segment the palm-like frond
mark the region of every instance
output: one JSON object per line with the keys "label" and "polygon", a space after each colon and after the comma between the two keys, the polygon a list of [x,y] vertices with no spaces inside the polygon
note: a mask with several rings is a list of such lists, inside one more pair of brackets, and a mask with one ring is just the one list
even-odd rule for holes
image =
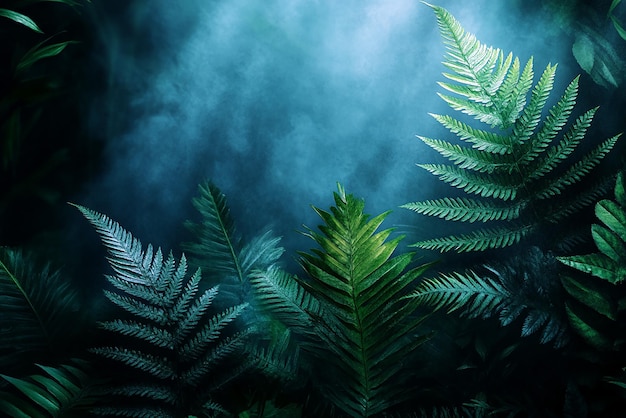
{"label": "palm-like frond", "polygon": [[483,45],[446,10],[432,5],[448,53],[443,63],[450,72],[443,75],[450,81],[438,83],[453,95],[439,94],[454,109],[469,115],[490,127],[486,129],[475,128],[450,116],[432,115],[436,120],[458,137],[462,144],[419,136],[420,140],[449,160],[452,164],[417,164],[454,187],[478,198],[447,198],[406,204],[402,207],[430,216],[436,216],[446,220],[466,222],[490,222],[501,226],[489,226],[468,235],[452,236],[418,242],[414,245],[420,248],[447,251],[467,252],[506,247],[517,243],[550,224],[555,225],[579,209],[580,205],[565,207],[562,203],[573,185],[580,183],[603,159],[616,143],[619,135],[610,138],[579,159],[575,154],[593,120],[597,108],[585,112],[568,126],[578,95],[578,76],[571,82],[555,105],[546,108],[554,83],[557,65],[548,65],[533,86],[533,61],[531,57],[522,69],[518,58],[506,55],[499,49]]}
{"label": "palm-like frond", "polygon": [[1,374],[2,378],[11,384],[20,393],[0,392],[0,410],[7,416],[17,417],[44,418],[61,416],[66,417],[83,417],[90,406],[95,403],[96,399],[90,392],[92,382],[86,373],[77,364],[68,364],[57,367],[37,365],[44,373],[20,379]]}
{"label": "palm-like frond", "polygon": [[[424,318],[414,316],[415,302],[401,297],[411,290],[414,281],[428,266],[422,266],[406,271],[413,254],[391,257],[401,237],[388,241],[391,230],[376,232],[388,213],[371,218],[363,213],[364,203],[345,192],[340,185],[339,192],[334,194],[335,205],[330,212],[314,208],[326,225],[319,226],[321,234],[310,230],[306,232],[321,248],[308,253],[301,253],[301,263],[307,274],[307,278],[294,278],[273,270],[254,277],[253,282],[263,306],[283,320],[298,334],[310,337],[312,331],[316,334],[307,350],[314,357],[313,364],[325,363],[325,373],[315,372],[318,387],[329,400],[347,415],[357,417],[372,416],[405,399],[411,393],[404,385],[401,359],[408,355],[427,338],[414,333]],[[335,387],[338,380],[343,386],[339,390]]]}
{"label": "palm-like frond", "polygon": [[7,373],[13,373],[15,367],[25,364],[31,364],[43,357],[50,358],[60,354],[64,356],[74,340],[72,337],[78,335],[85,322],[77,319],[75,315],[80,306],[78,293],[58,271],[51,271],[49,266],[38,268],[32,256],[25,255],[20,251],[3,248],[0,253],[0,368]]}
{"label": "palm-like frond", "polygon": [[[249,330],[237,332],[227,337],[223,337],[223,330],[239,316],[248,304],[233,306],[211,317],[209,309],[218,292],[217,286],[201,292],[199,284],[201,280],[200,270],[189,277],[187,273],[187,263],[184,255],[177,263],[172,254],[164,258],[160,249],[154,251],[150,245],[145,250],[138,239],[106,216],[81,206],[75,205],[97,230],[109,254],[109,262],[115,274],[106,278],[118,291],[104,293],[112,302],[132,315],[131,319],[112,320],[100,323],[103,329],[129,337],[124,345],[95,348],[93,352],[143,372],[150,377],[145,379],[144,396],[158,403],[154,405],[158,409],[189,413],[200,408],[208,399],[193,391],[206,381],[209,370],[219,365],[224,358],[242,347]],[[186,391],[198,394],[191,397],[182,394]],[[162,396],[169,391],[170,396]]]}

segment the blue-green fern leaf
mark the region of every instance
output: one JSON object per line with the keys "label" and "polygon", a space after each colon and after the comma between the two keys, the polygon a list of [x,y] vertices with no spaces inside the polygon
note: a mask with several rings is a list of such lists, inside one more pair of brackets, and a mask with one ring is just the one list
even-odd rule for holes
{"label": "blue-green fern leaf", "polygon": [[[247,304],[232,306],[215,315],[211,314],[210,309],[218,293],[218,286],[204,290],[200,288],[200,269],[190,276],[187,273],[187,262],[183,255],[177,262],[171,252],[165,259],[160,249],[154,250],[149,244],[144,250],[140,241],[107,216],[74,204],[97,230],[109,254],[109,262],[115,274],[106,277],[116,290],[104,293],[113,303],[130,314],[130,318],[109,320],[101,323],[103,329],[126,337],[116,346],[93,348],[92,352],[124,364],[130,368],[144,373],[145,384],[134,385],[134,390],[126,395],[133,396],[142,385],[145,396],[158,403],[149,408],[141,410],[118,408],[120,414],[134,414],[128,416],[154,416],[155,411],[170,411],[169,414],[186,415],[202,410],[202,405],[210,400],[210,394],[196,390],[207,381],[209,371],[219,365],[225,358],[241,349],[250,330],[246,329],[224,336],[224,328],[240,316]],[[197,394],[193,396],[182,395],[185,391]],[[162,400],[171,405],[157,405]],[[163,396],[168,390],[171,395]]]}
{"label": "blue-green fern leaf", "polygon": [[[548,236],[559,236],[557,229],[565,219],[585,206],[579,203],[566,205],[574,191],[572,186],[587,178],[616,144],[619,135],[609,138],[579,160],[576,153],[590,126],[597,107],[585,112],[568,126],[576,103],[579,77],[574,78],[554,105],[546,110],[554,84],[557,66],[549,63],[535,84],[533,80],[533,58],[529,59],[522,70],[519,59],[498,49],[484,45],[472,34],[465,31],[457,20],[444,8],[429,5],[434,11],[447,52],[443,64],[450,71],[443,74],[449,81],[438,83],[450,94],[439,94],[453,109],[469,115],[488,127],[472,126],[451,116],[431,115],[443,126],[458,137],[459,143],[417,136],[423,142],[438,152],[452,164],[417,164],[442,180],[468,194],[477,195],[476,199],[455,198],[408,203],[402,207],[427,215],[460,222],[491,221],[495,223],[471,234],[438,238],[417,242],[415,247],[443,251],[481,251],[511,246],[552,228]],[[520,222],[507,224],[513,218]],[[599,194],[598,188],[590,193]],[[502,233],[499,240],[494,234]]]}
{"label": "blue-green fern leaf", "polygon": [[567,340],[565,313],[555,308],[555,301],[561,299],[561,289],[559,285],[557,263],[553,256],[544,254],[534,246],[530,251],[499,266],[485,266],[488,273],[481,275],[471,270],[461,273],[444,274],[437,278],[423,280],[415,291],[406,297],[415,299],[419,302],[440,309],[445,308],[448,313],[458,311],[463,315],[473,318],[485,318],[497,316],[503,326],[509,325],[519,318],[524,318],[521,327],[521,336],[539,334],[541,343],[552,343],[558,347],[563,345]]}

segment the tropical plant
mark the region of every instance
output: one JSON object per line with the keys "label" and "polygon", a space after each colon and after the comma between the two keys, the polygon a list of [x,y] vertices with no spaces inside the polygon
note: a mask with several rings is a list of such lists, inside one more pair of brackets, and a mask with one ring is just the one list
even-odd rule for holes
{"label": "tropical plant", "polygon": [[563,287],[572,298],[567,304],[567,314],[573,329],[583,338],[594,347],[605,350],[613,350],[621,348],[626,344],[626,329],[620,319],[623,319],[626,308],[626,294],[623,282],[626,278],[626,193],[623,173],[619,173],[615,186],[615,200],[603,199],[595,205],[595,213],[598,219],[604,225],[596,224],[591,225],[592,237],[599,252],[590,254],[558,257],[559,261],[568,266],[588,274],[583,276],[564,274],[562,278]]}
{"label": "tropical plant", "polygon": [[212,392],[242,371],[242,367],[235,367],[220,379],[217,368],[230,355],[241,349],[250,330],[245,329],[224,335],[224,328],[235,320],[246,307],[246,303],[233,306],[211,317],[209,309],[218,292],[217,285],[199,293],[201,278],[199,269],[189,277],[187,273],[187,264],[184,254],[177,263],[172,254],[165,258],[159,248],[155,252],[151,245],[143,249],[140,241],[108,217],[81,206],[75,205],[97,230],[109,254],[109,261],[114,274],[106,277],[116,291],[105,290],[106,298],[125,311],[128,318],[105,321],[100,324],[103,329],[130,338],[123,344],[92,349],[93,352],[123,364],[140,372],[139,383],[126,383],[115,390],[114,394],[149,400],[151,404],[139,407],[113,407],[99,410],[104,413],[128,416],[183,416],[224,410],[211,397]]}
{"label": "tropical plant", "polygon": [[[425,215],[438,217],[450,221],[483,222],[486,226],[465,234],[431,239],[414,243],[415,247],[445,251],[469,252],[508,247],[541,234],[544,239],[553,235],[551,231],[570,216],[596,200],[604,190],[602,181],[583,192],[570,193],[616,144],[619,134],[603,142],[581,159],[575,156],[598,108],[590,109],[574,120],[567,129],[577,97],[579,77],[574,78],[558,101],[551,108],[545,109],[552,88],[557,66],[549,64],[533,88],[533,58],[529,59],[522,69],[519,59],[510,53],[505,56],[501,50],[481,44],[473,34],[466,32],[458,21],[444,8],[432,6],[448,53],[443,63],[451,72],[443,75],[451,81],[438,84],[454,95],[438,94],[450,107],[474,118],[483,124],[475,126],[448,115],[431,115],[443,126],[458,137],[466,146],[443,140],[418,137],[454,164],[417,164],[449,184],[477,197],[449,197],[405,204],[403,207]],[[563,167],[570,160],[570,167]],[[568,244],[564,239],[559,244]]]}
{"label": "tropical plant", "polygon": [[79,346],[79,334],[84,340],[87,315],[76,316],[81,307],[81,300],[78,293],[67,279],[48,265],[40,267],[32,254],[25,254],[20,251],[6,248],[0,248],[0,369],[5,373],[24,375],[27,367],[42,360],[65,359],[68,353],[73,353]]}
{"label": "tropical plant", "polygon": [[36,364],[43,373],[31,375],[26,378],[16,378],[1,374],[2,378],[11,384],[20,393],[15,393],[7,391],[0,392],[0,411],[9,416],[17,418],[84,417],[91,406],[96,402],[97,398],[93,392],[93,381],[83,369],[87,368],[84,362],[74,359],[71,364],[64,364],[57,367],[53,367]]}
{"label": "tropical plant", "polygon": [[335,205],[329,212],[317,208],[313,208],[324,222],[319,233],[309,229],[304,233],[320,246],[309,253],[302,252],[300,262],[308,276],[304,278],[293,277],[275,268],[260,272],[252,280],[260,304],[289,327],[301,339],[300,346],[315,388],[336,408],[346,415],[356,417],[367,417],[379,414],[414,395],[407,380],[413,372],[405,366],[414,350],[428,339],[428,335],[418,335],[417,330],[426,317],[416,315],[417,301],[402,298],[412,287],[417,279],[429,265],[407,269],[413,257],[412,253],[391,257],[402,236],[388,241],[391,230],[376,231],[389,212],[383,213],[373,218],[363,213],[364,203],[340,187],[334,195]]}
{"label": "tropical plant", "polygon": [[[63,208],[61,196],[89,177],[87,170],[95,168],[93,158],[100,149],[97,141],[85,141],[82,127],[85,120],[80,98],[86,91],[81,84],[86,78],[86,67],[78,65],[77,54],[84,54],[88,37],[86,33],[87,22],[80,13],[89,5],[89,0],[3,0],[0,5],[0,66],[0,191],[0,235],[5,245],[37,247],[51,251],[56,245],[49,242],[52,236],[49,232],[56,213],[53,209]],[[13,220],[18,216],[28,217],[31,221],[17,226]]]}

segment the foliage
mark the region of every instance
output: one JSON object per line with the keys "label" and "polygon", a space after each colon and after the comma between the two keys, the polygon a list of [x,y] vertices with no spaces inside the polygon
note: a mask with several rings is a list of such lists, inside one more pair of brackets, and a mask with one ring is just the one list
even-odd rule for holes
{"label": "foliage", "polygon": [[25,378],[14,378],[0,373],[0,377],[7,381],[19,391],[20,395],[6,391],[0,393],[0,410],[10,416],[18,418],[79,417],[84,417],[88,408],[97,400],[91,393],[91,380],[84,370],[85,365],[80,360],[75,360],[70,364],[66,364],[56,367],[44,366],[37,363],[37,367],[44,373],[29,376]]}
{"label": "foliage", "polygon": [[[553,87],[556,65],[548,65],[533,88],[533,58],[529,59],[522,69],[519,59],[510,53],[506,57],[501,50],[481,44],[475,36],[465,31],[457,20],[442,7],[433,6],[448,53],[444,65],[452,72],[443,74],[452,82],[439,82],[440,86],[455,95],[438,94],[453,109],[471,116],[492,129],[477,128],[451,116],[437,115],[432,116],[469,147],[442,140],[418,137],[426,144],[451,161],[454,165],[432,164],[418,165],[453,186],[479,198],[456,197],[410,203],[402,206],[415,212],[448,220],[472,223],[481,222],[489,225],[467,234],[431,239],[413,244],[419,248],[463,252],[509,247],[539,234],[549,235],[548,229],[561,225],[570,216],[593,202],[603,190],[599,184],[582,193],[568,194],[573,185],[580,183],[614,146],[619,135],[610,138],[579,159],[574,155],[585,136],[597,109],[590,109],[574,120],[570,121],[578,93],[578,76],[570,83],[557,103],[547,110],[546,105]],[[570,160],[569,168],[562,166]]]}
{"label": "foliage", "polygon": [[49,265],[39,267],[31,254],[24,254],[20,251],[6,248],[1,248],[0,254],[0,369],[5,373],[22,373],[24,365],[29,365],[44,358],[50,359],[66,357],[67,352],[75,349],[79,334],[84,331],[85,321],[75,316],[81,306],[79,294],[59,272],[51,270]]}
{"label": "foliage", "polygon": [[[211,398],[210,390],[221,384],[215,375],[208,377],[225,358],[242,348],[249,330],[245,329],[225,337],[224,328],[235,320],[248,305],[244,304],[233,306],[213,316],[209,316],[209,309],[218,292],[217,285],[199,294],[201,276],[199,268],[190,278],[187,274],[187,264],[184,254],[177,264],[172,253],[166,259],[159,248],[155,252],[150,245],[144,250],[139,240],[106,216],[80,206],[75,205],[96,229],[109,253],[109,262],[115,274],[106,277],[116,291],[105,291],[106,298],[125,311],[130,319],[122,318],[100,323],[103,329],[129,337],[125,344],[96,348],[93,352],[123,364],[142,373],[144,381],[135,385],[126,384],[113,393],[150,400],[150,405],[136,409],[111,408],[105,412],[131,416],[160,416],[164,414],[181,415],[221,409]],[[224,380],[232,379],[240,370],[229,370]]]}
{"label": "foliage", "polygon": [[[62,202],[61,196],[87,177],[86,169],[94,168],[92,157],[98,151],[94,141],[85,141],[83,135],[84,113],[80,108],[85,89],[81,84],[87,68],[77,65],[77,54],[85,53],[87,37],[86,22],[80,15],[89,2],[80,0],[4,0],[0,6],[0,84],[0,205],[0,233],[4,244],[16,246],[47,239],[41,231],[51,227],[50,222],[55,219],[55,212],[50,210]],[[31,221],[17,227],[13,221],[16,216],[29,216]]]}
{"label": "foliage", "polygon": [[496,315],[503,327],[523,318],[521,336],[528,336],[536,333],[540,334],[540,343],[552,343],[557,347],[563,346],[567,341],[566,331],[567,323],[564,313],[557,309],[563,299],[559,279],[558,263],[552,255],[543,253],[535,246],[529,250],[498,266],[484,266],[489,274],[479,275],[471,270],[463,274],[454,273],[422,281],[416,290],[408,297],[417,299],[420,303],[431,305],[436,309],[447,308],[448,313],[459,310],[471,318],[486,318]]}
{"label": "foliage", "polygon": [[364,202],[347,193],[339,185],[339,191],[334,194],[335,205],[330,212],[313,208],[325,223],[319,227],[321,234],[310,230],[305,233],[321,247],[308,253],[300,253],[302,266],[307,274],[306,278],[291,277],[274,268],[253,277],[253,284],[263,306],[303,338],[302,350],[310,357],[309,364],[324,364],[324,370],[311,370],[315,385],[330,402],[347,415],[357,417],[375,416],[411,396],[410,387],[405,386],[410,371],[403,367],[405,359],[429,337],[415,334],[425,317],[415,315],[417,303],[401,298],[429,265],[424,265],[405,271],[413,256],[409,253],[391,257],[401,238],[387,240],[392,230],[376,231],[388,213],[384,213],[372,218],[363,213]]}
{"label": "foliage", "polygon": [[593,224],[591,228],[593,239],[599,252],[591,254],[557,257],[563,264],[588,274],[584,278],[572,274],[563,276],[562,281],[564,287],[573,300],[567,304],[567,311],[572,327],[590,344],[601,349],[615,349],[624,345],[624,328],[619,322],[626,307],[626,295],[623,282],[626,275],[626,193],[624,185],[624,176],[621,172],[617,178],[614,194],[615,200],[603,199],[595,205],[595,213],[598,219],[603,225]]}
{"label": "foliage", "polygon": [[216,283],[219,283],[223,298],[227,297],[238,303],[250,299],[251,294],[248,279],[253,271],[265,269],[277,261],[285,249],[278,246],[280,238],[274,237],[269,231],[254,238],[244,246],[242,239],[237,233],[225,195],[212,182],[206,182],[198,186],[199,196],[193,198],[192,203],[201,216],[201,222],[186,221],[185,225],[196,237],[196,241],[183,243],[183,250],[192,255],[191,262],[200,267],[205,274]]}

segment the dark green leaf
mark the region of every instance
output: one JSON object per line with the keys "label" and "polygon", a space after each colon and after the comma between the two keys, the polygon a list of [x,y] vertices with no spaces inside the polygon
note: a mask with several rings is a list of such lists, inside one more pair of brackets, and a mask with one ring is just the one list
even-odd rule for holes
{"label": "dark green leaf", "polygon": [[33,20],[27,16],[21,13],[6,9],[0,7],[0,16],[5,17],[30,29],[38,33],[44,33]]}

